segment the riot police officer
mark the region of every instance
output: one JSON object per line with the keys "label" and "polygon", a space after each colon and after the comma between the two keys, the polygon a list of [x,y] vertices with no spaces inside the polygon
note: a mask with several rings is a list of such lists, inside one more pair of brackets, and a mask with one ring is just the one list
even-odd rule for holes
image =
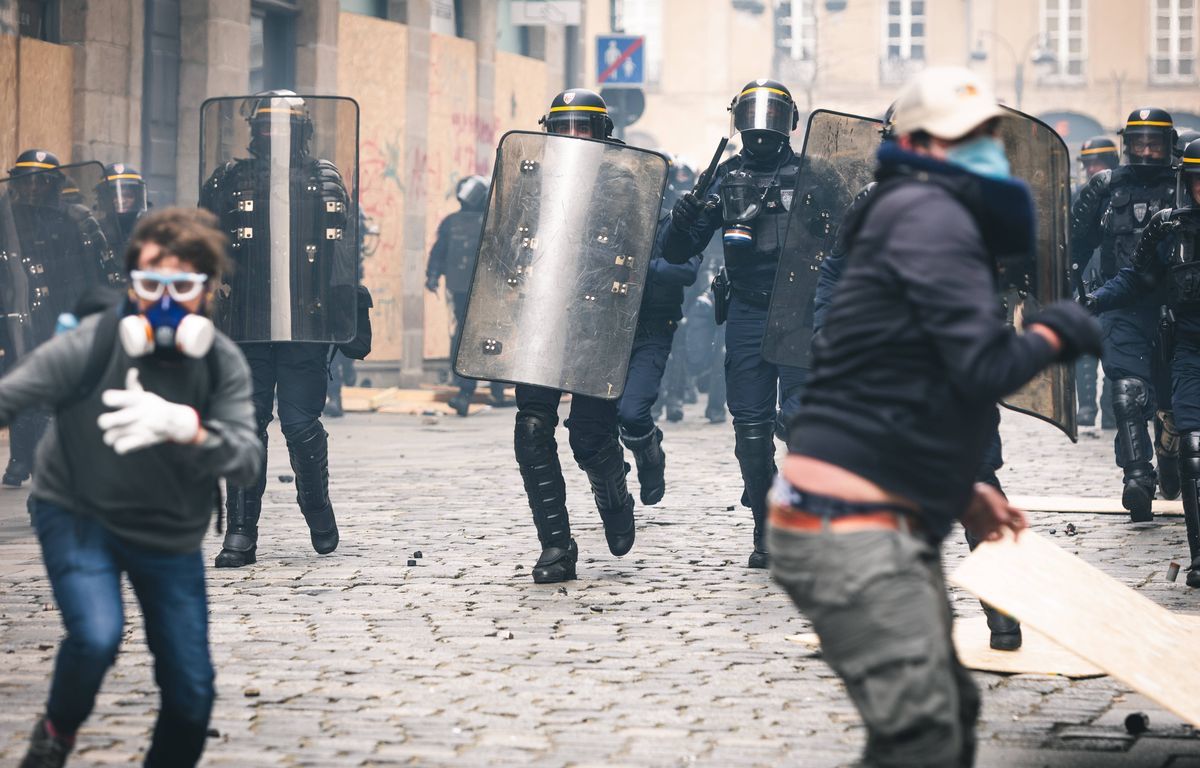
{"label": "riot police officer", "polygon": [[1200,588],[1200,288],[1200,139],[1185,147],[1178,172],[1175,207],[1157,211],[1144,230],[1130,264],[1084,301],[1094,312],[1108,312],[1157,294],[1165,287],[1171,331],[1160,343],[1171,345],[1163,354],[1171,363],[1171,406],[1181,443],[1180,470],[1185,522],[1191,561],[1187,578],[1188,586]]}
{"label": "riot police officer", "polygon": [[785,419],[796,412],[806,375],[805,369],[768,363],[760,354],[771,294],[786,229],[799,162],[788,140],[800,117],[790,92],[782,83],[764,78],[747,83],[730,104],[732,130],[741,134],[743,145],[740,153],[721,165],[710,185],[699,196],[687,193],[673,207],[669,223],[659,227],[657,249],[666,260],[679,264],[702,252],[716,230],[722,230],[729,289],[716,296],[718,318],[727,313],[725,364],[728,408],[733,417],[736,455],[744,484],[742,503],[751,509],[754,522],[754,547],[747,564],[751,568],[767,568],[766,533],[766,496],[775,473],[774,444],[778,403]]}
{"label": "riot police officer", "polygon": [[[461,206],[459,211],[449,214],[439,225],[435,242],[430,252],[426,272],[426,289],[436,294],[440,277],[445,276],[446,297],[453,313],[454,330],[451,336],[451,356],[459,343],[475,261],[482,229],[488,190],[486,181],[481,176],[473,175],[463,178],[457,185],[456,196]],[[448,402],[460,416],[467,416],[476,387],[475,380],[462,377],[454,377],[460,392]],[[505,406],[504,384],[494,382],[491,386],[492,405]]]}
{"label": "riot police officer", "polygon": [[[542,550],[531,574],[537,584],[575,579],[578,548],[572,536],[566,503],[566,490],[554,435],[558,420],[557,409],[563,393],[559,390],[519,383],[516,387],[517,412],[515,420],[514,449]],[[628,470],[618,438],[617,402],[574,393],[571,399],[570,414],[565,423],[574,457],[588,477],[612,555],[623,556],[633,547],[635,536],[634,502],[627,488],[626,475]],[[603,98],[587,89],[570,89],[557,95],[540,121],[547,133],[613,142],[613,125]],[[629,188],[623,179],[602,179],[598,185],[613,187],[612,193]]]}
{"label": "riot police officer", "polygon": [[103,204],[102,209],[106,214],[101,222],[110,245],[115,253],[122,255],[136,222],[148,209],[146,184],[141,174],[133,167],[124,163],[114,163],[104,167],[104,179],[97,189],[98,197]]}
{"label": "riot police officer", "polygon": [[[202,186],[200,204],[218,215],[234,246],[230,249],[237,269],[215,311],[220,326],[252,330],[277,324],[280,308],[263,301],[272,268],[295,270],[289,281],[324,298],[330,280],[341,280],[346,285],[335,285],[330,302],[313,301],[291,314],[285,331],[300,339],[319,338],[345,318],[312,311],[325,302],[332,313],[354,306],[345,292],[352,294],[357,281],[352,237],[342,235],[351,223],[351,200],[340,171],[330,160],[311,156],[314,125],[306,103],[290,91],[270,91],[245,102],[250,133],[249,158],[232,159],[219,166]],[[266,451],[268,427],[277,398],[281,428],[294,472],[298,504],[308,526],[312,546],[320,555],[335,551],[340,537],[328,490],[328,439],[320,419],[327,393],[330,343],[259,341],[239,344],[251,368],[258,436]],[[227,487],[228,526],[216,567],[239,567],[256,562],[258,527],[266,481],[265,461],[255,485]],[[282,221],[275,220],[272,197],[289,199],[290,207]],[[286,267],[279,263],[272,240],[287,242]],[[286,227],[288,237],[275,239],[260,230],[273,226]]]}
{"label": "riot police officer", "polygon": [[[21,153],[9,171],[8,190],[13,229],[11,249],[20,253],[25,278],[23,287],[11,283],[5,286],[6,291],[27,291],[29,295],[9,298],[28,308],[28,322],[19,329],[10,327],[5,350],[10,369],[21,357],[54,335],[58,314],[73,310],[75,301],[89,288],[105,281],[105,275],[117,268],[101,227],[80,193],[76,199],[68,199],[68,191],[81,183],[64,171],[56,155],[46,150],[30,149]],[[0,482],[7,487],[18,487],[30,477],[35,449],[50,418],[43,409],[30,409],[17,416],[10,425],[10,458]],[[101,167],[94,163],[72,168]]]}
{"label": "riot police officer", "polygon": [[[1098,382],[1097,371],[1098,359],[1084,356],[1076,363],[1076,373],[1078,408],[1078,423],[1082,426],[1094,426],[1097,413],[1096,405]],[[1104,136],[1098,136],[1085,140],[1081,146],[1078,158],[1083,175],[1083,183],[1102,171],[1115,169],[1119,164],[1119,149],[1112,140]],[[1083,281],[1088,289],[1094,289],[1099,283],[1099,266],[1097,256],[1094,252],[1085,269]],[[1111,393],[1106,381],[1101,394],[1102,427],[1109,428],[1113,426],[1111,410]],[[1073,203],[1079,192],[1077,188],[1073,195]]]}
{"label": "riot police officer", "polygon": [[[1111,279],[1121,268],[1128,265],[1140,235],[1157,211],[1171,206],[1177,181],[1171,166],[1175,134],[1170,114],[1159,108],[1139,108],[1130,113],[1121,136],[1126,165],[1097,173],[1080,192],[1072,208],[1071,260],[1078,284],[1083,285],[1081,272],[1098,246],[1099,250],[1099,273],[1102,280]],[[1113,410],[1117,424],[1116,459],[1124,474],[1122,502],[1134,522],[1152,519],[1151,503],[1155,493],[1156,475],[1152,461],[1152,444],[1146,424],[1155,414],[1154,360],[1161,302],[1145,298],[1132,306],[1105,313],[1100,319],[1105,332],[1102,365],[1106,377],[1113,381]],[[1177,459],[1160,448],[1158,479],[1168,497],[1178,488]],[[1161,429],[1167,440],[1158,441],[1159,447],[1168,442],[1172,431],[1168,420]]]}

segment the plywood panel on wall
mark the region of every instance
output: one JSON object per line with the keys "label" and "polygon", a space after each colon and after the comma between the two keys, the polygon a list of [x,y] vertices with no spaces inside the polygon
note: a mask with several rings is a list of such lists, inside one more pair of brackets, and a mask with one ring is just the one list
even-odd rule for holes
{"label": "plywood panel on wall", "polygon": [[72,150],[73,53],[69,46],[53,44],[30,38],[21,38],[18,45],[19,63],[19,119],[17,131],[18,150],[34,147],[47,149],[57,154],[62,162],[70,162]]}
{"label": "plywood panel on wall", "polygon": [[545,96],[547,85],[546,63],[540,60],[505,52],[497,52],[494,73],[494,131],[495,141],[508,130],[541,130],[538,121],[549,106]]}
{"label": "plywood panel on wall", "polygon": [[[17,37],[9,35],[0,35],[0,73],[11,73],[0,78],[0,115],[16,115],[18,102],[16,78],[12,76],[16,69]],[[7,175],[5,172],[19,151],[16,147],[17,137],[17,120],[0,120],[0,176]]]}
{"label": "plywood panel on wall", "polygon": [[[473,41],[432,33],[430,42],[429,105],[427,129],[428,135],[423,178],[426,195],[426,251],[433,246],[438,225],[445,216],[459,209],[455,194],[457,182],[466,175],[488,173],[488,164],[477,162],[475,156],[476,136],[481,131],[491,132],[490,118],[481,122],[477,113],[476,82],[476,47]],[[426,294],[425,315],[424,356],[428,358],[448,358],[450,317],[446,303],[440,294]]]}
{"label": "plywood panel on wall", "polygon": [[402,332],[401,294],[404,257],[403,232],[406,190],[413,180],[407,173],[405,151],[408,29],[403,25],[352,13],[342,13],[339,20],[339,94],[355,98],[360,106],[360,199],[364,211],[380,229],[379,245],[374,255],[365,260],[364,281],[374,297],[372,361],[395,361],[400,359]]}

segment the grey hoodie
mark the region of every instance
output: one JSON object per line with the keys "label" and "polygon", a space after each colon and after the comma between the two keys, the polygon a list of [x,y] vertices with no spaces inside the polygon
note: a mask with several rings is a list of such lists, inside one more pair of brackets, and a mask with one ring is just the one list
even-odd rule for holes
{"label": "grey hoodie", "polygon": [[[92,515],[115,535],[134,544],[168,552],[190,552],[199,548],[215,507],[216,481],[221,476],[239,484],[251,484],[263,463],[263,449],[256,435],[248,365],[235,344],[218,332],[211,354],[216,356],[212,368],[203,360],[164,360],[154,356],[131,359],[117,340],[99,384],[85,399],[68,403],[80,386],[102,313],[85,318],[77,329],[57,336],[39,347],[0,381],[0,424],[9,424],[20,411],[39,405],[53,409],[56,419],[37,449],[32,495],[80,514]],[[168,401],[195,407],[208,435],[197,445],[162,444],[121,456],[103,443],[97,417],[109,409],[100,400],[105,389],[123,389],[128,369],[136,366],[143,387]],[[218,381],[210,382],[210,370],[216,373]]]}

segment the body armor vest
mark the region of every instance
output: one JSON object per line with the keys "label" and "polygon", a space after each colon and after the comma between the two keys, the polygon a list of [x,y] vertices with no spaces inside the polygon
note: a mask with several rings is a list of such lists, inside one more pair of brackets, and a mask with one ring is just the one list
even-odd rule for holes
{"label": "body armor vest", "polygon": [[792,157],[778,170],[755,170],[742,167],[731,167],[724,180],[737,176],[750,182],[760,203],[756,214],[748,220],[725,220],[731,218],[723,215],[723,239],[726,267],[733,286],[770,291],[773,284],[781,249],[785,243],[799,168],[799,157]]}
{"label": "body armor vest", "polygon": [[1196,259],[1200,236],[1200,211],[1183,212],[1179,219],[1180,226],[1175,235],[1176,242],[1172,251],[1167,276],[1167,296],[1168,306],[1177,313],[1200,314],[1200,263]]}
{"label": "body armor vest", "polygon": [[1171,207],[1175,192],[1175,174],[1170,168],[1163,168],[1161,173],[1152,177],[1125,173],[1114,177],[1106,208],[1101,218],[1101,229],[1104,234],[1100,250],[1100,266],[1103,280],[1111,279],[1121,268],[1129,265],[1143,231],[1158,210]]}

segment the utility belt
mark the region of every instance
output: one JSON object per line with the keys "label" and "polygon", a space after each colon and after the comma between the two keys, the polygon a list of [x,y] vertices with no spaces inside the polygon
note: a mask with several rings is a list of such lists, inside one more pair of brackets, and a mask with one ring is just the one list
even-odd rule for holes
{"label": "utility belt", "polygon": [[806,532],[828,531],[845,533],[872,530],[892,530],[908,533],[921,531],[920,521],[916,518],[914,510],[902,505],[889,502],[854,502],[800,490],[778,475],[768,497],[770,524],[777,528],[793,531]]}

